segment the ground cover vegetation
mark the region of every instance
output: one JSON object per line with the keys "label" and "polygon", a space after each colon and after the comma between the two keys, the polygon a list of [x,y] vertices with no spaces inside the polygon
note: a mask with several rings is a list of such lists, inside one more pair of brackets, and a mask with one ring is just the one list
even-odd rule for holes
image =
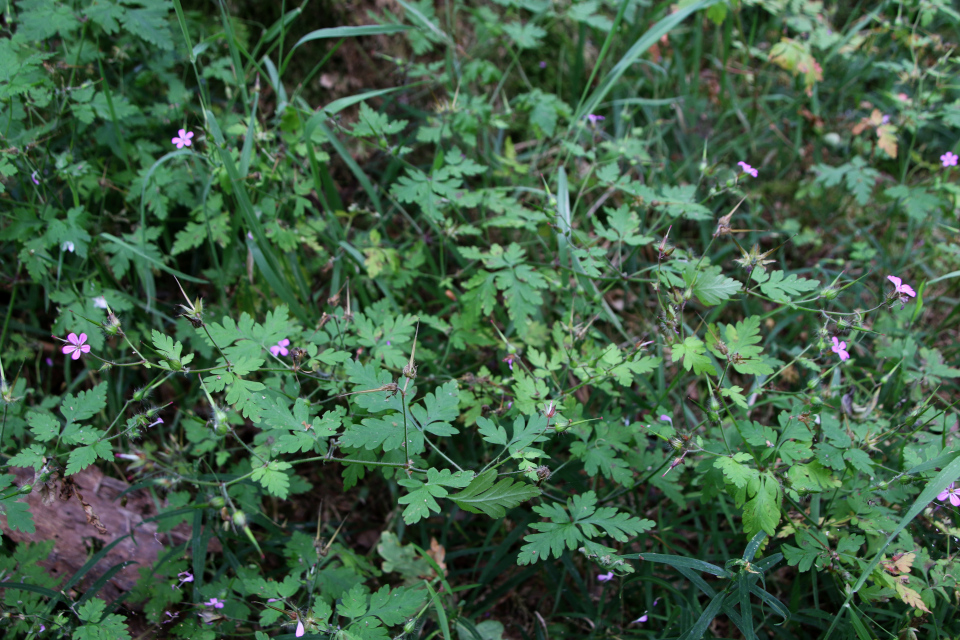
{"label": "ground cover vegetation", "polygon": [[[960,503],[958,424],[960,236],[957,153],[960,148],[960,15],[947,0],[828,3],[798,0],[415,0],[289,5],[139,0],[22,0],[5,3],[0,42],[0,394],[1,626],[6,637],[374,638],[958,638]],[[108,505],[143,504],[126,522],[93,500],[92,475],[121,487]],[[84,542],[70,548],[37,532],[50,517],[63,533],[72,507]],[[81,558],[65,576],[49,569],[51,555]],[[121,542],[138,551],[118,562]]]}

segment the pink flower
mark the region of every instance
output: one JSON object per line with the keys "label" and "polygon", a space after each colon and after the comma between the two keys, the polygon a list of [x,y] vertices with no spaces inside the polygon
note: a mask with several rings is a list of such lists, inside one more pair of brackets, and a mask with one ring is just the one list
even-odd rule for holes
{"label": "pink flower", "polygon": [[172,138],[172,144],[176,145],[177,148],[180,149],[186,146],[188,147],[192,145],[191,139],[194,135],[194,133],[190,131],[186,131],[185,129],[180,129],[177,137]]}
{"label": "pink flower", "polygon": [[547,66],[547,62],[545,61],[540,61],[539,64],[540,69],[545,69]]}
{"label": "pink flower", "polygon": [[953,166],[957,166],[958,162],[958,156],[953,153],[949,151],[939,157],[944,168]]}
{"label": "pink flower", "polygon": [[502,361],[507,363],[509,367],[510,370],[513,371],[513,365],[515,358],[515,354],[509,354],[509,355],[502,360]]}
{"label": "pink flower", "polygon": [[597,581],[602,582],[606,582],[612,580],[614,576],[614,571],[610,571],[605,574],[601,574],[597,576]]}
{"label": "pink flower", "polygon": [[224,606],[224,602],[220,601],[216,598],[211,598],[211,600],[207,602],[203,602],[204,606],[211,606],[221,610]]}
{"label": "pink flower", "polygon": [[942,502],[946,502],[948,499],[951,504],[956,507],[960,507],[960,487],[956,487],[956,482],[952,483],[941,493],[936,498]]}
{"label": "pink flower", "polygon": [[743,161],[739,161],[737,164],[740,166],[744,173],[750,175],[755,178],[758,177],[758,170],[753,167],[747,163]]}
{"label": "pink flower", "polygon": [[41,183],[40,182],[37,176],[38,175],[37,171],[33,171],[31,174],[31,179],[35,185],[39,185]]}
{"label": "pink flower", "polygon": [[837,337],[833,336],[832,340],[834,344],[830,349],[835,353],[837,353],[842,361],[848,360],[850,356],[846,349],[847,345],[846,342],[839,341]]}
{"label": "pink flower", "polygon": [[648,621],[648,614],[644,613],[642,616],[635,620],[630,623],[631,624],[640,624],[644,623]]}
{"label": "pink flower", "polygon": [[298,619],[295,634],[296,637],[302,637],[305,633],[304,625],[302,621]]}
{"label": "pink flower", "polygon": [[[194,582],[194,576],[188,572],[184,571],[177,574],[180,581],[177,585],[172,585],[172,589],[177,589],[185,583]],[[118,457],[122,456],[124,454],[114,454]],[[134,455],[133,459],[138,460]]]}
{"label": "pink flower", "polygon": [[278,355],[287,356],[289,351],[286,347],[290,344],[290,340],[285,338],[284,338],[275,345],[270,347],[270,351],[273,356],[277,357]]}
{"label": "pink flower", "polygon": [[77,360],[81,357],[81,353],[86,353],[90,352],[90,345],[84,344],[87,338],[86,333],[81,333],[79,337],[74,333],[70,333],[67,338],[68,345],[65,345],[62,349],[63,354],[73,354],[71,359]]}
{"label": "pink flower", "polygon": [[596,124],[597,122],[605,120],[605,117],[603,116],[592,114],[588,114],[586,117],[588,121],[592,124]]}
{"label": "pink flower", "polygon": [[901,310],[909,299],[909,297],[916,297],[916,293],[911,286],[903,284],[901,278],[888,274],[887,279],[891,281],[895,286],[895,295],[900,298],[901,304]]}
{"label": "pink flower", "polygon": [[556,406],[551,400],[545,407],[544,412],[544,416],[549,419],[556,415]]}

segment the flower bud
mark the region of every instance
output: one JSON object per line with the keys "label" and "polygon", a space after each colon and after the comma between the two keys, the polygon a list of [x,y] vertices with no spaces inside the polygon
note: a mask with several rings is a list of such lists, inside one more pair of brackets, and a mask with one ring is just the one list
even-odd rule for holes
{"label": "flower bud", "polygon": [[233,513],[232,520],[235,525],[239,527],[243,527],[247,526],[247,518],[244,512],[240,510],[238,510]]}
{"label": "flower bud", "polygon": [[23,494],[27,494],[31,493],[33,489],[33,485],[31,484],[25,484],[20,487],[20,493]]}
{"label": "flower bud", "polygon": [[123,335],[120,320],[113,312],[109,313],[106,321],[100,325],[105,335],[110,336]]}
{"label": "flower bud", "polygon": [[839,293],[838,290],[832,287],[826,287],[821,291],[819,295],[823,298],[828,300],[832,300],[836,299]]}
{"label": "flower bud", "polygon": [[225,499],[221,496],[216,496],[209,501],[210,506],[216,508],[222,508],[225,504]]}

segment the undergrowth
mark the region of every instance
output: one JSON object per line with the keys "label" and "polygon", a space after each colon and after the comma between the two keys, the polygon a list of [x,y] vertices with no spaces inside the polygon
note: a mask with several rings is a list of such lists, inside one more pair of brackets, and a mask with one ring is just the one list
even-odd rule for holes
{"label": "undergrowth", "polygon": [[[33,535],[36,512],[69,500],[82,504],[93,543],[81,568],[64,580],[43,568],[54,541],[5,539],[0,559],[3,631],[10,637],[281,637],[498,639],[568,637],[957,638],[960,447],[958,443],[958,127],[957,11],[945,0],[908,0],[852,5],[784,0],[654,2],[639,0],[393,0],[346,12],[353,24],[304,30],[326,7],[283,7],[279,21],[265,25],[222,2],[194,10],[156,0],[23,0],[6,4],[0,47],[0,255],[5,313],[0,337],[2,508],[8,532]],[[102,520],[79,488],[93,465],[151,498],[156,507],[133,526]],[[121,540],[178,529],[187,539],[133,565],[109,560]],[[349,91],[340,46],[348,40],[365,56],[369,87]],[[107,598],[105,588],[121,572],[139,572],[135,589]]]}

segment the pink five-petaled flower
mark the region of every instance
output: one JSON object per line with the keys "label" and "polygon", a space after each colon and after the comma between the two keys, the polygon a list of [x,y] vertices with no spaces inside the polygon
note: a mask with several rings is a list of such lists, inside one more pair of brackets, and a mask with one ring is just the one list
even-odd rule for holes
{"label": "pink five-petaled flower", "polygon": [[596,124],[597,122],[605,120],[605,117],[603,116],[592,114],[588,114],[586,117],[588,121],[592,124]]}
{"label": "pink five-petaled flower", "polygon": [[737,164],[739,165],[745,174],[748,174],[755,178],[758,177],[758,170],[747,163],[743,161],[739,161]]}
{"label": "pink five-petaled flower", "polygon": [[188,131],[184,129],[180,129],[176,137],[172,138],[172,142],[179,150],[186,146],[188,147],[192,145],[191,139],[194,135],[193,131]]}
{"label": "pink five-petaled flower", "polygon": [[958,165],[959,156],[949,151],[939,157],[944,168]]}
{"label": "pink five-petaled flower", "polygon": [[287,356],[289,351],[286,347],[290,345],[290,340],[285,338],[284,338],[275,345],[270,347],[270,351],[273,356],[277,357],[278,355]]}
{"label": "pink five-petaled flower", "polygon": [[890,275],[889,274],[886,278],[896,286],[894,294],[897,294],[901,302],[901,310],[902,310],[909,297],[916,297],[916,293],[911,286],[903,284],[901,278]]}
{"label": "pink five-petaled flower", "polygon": [[513,365],[515,358],[515,354],[510,354],[506,357],[501,361],[508,363],[509,368],[512,372],[513,370]]}
{"label": "pink five-petaled flower", "polygon": [[219,609],[223,608],[225,603],[223,601],[219,601],[217,598],[213,597],[209,602],[203,602],[204,606],[211,606]]}
{"label": "pink five-petaled flower", "polygon": [[601,574],[596,577],[599,582],[606,582],[612,580],[614,576],[614,571],[610,571],[605,574]]}
{"label": "pink five-petaled flower", "polygon": [[302,621],[298,619],[295,634],[296,637],[302,637],[305,633],[304,625]]}
{"label": "pink five-petaled flower", "polygon": [[88,353],[91,348],[89,344],[84,344],[87,338],[86,333],[81,333],[79,337],[74,333],[70,333],[67,337],[68,344],[61,349],[64,354],[73,354],[71,359],[77,360],[81,357],[81,353]]}
{"label": "pink five-petaled flower", "polygon": [[835,353],[837,353],[842,361],[848,360],[850,356],[846,349],[847,345],[846,342],[839,341],[837,337],[834,336],[832,339],[833,343],[831,350]]}
{"label": "pink five-petaled flower", "polygon": [[956,507],[960,507],[960,487],[956,487],[956,482],[952,483],[941,493],[936,498],[942,502],[946,502],[948,499],[951,504]]}

